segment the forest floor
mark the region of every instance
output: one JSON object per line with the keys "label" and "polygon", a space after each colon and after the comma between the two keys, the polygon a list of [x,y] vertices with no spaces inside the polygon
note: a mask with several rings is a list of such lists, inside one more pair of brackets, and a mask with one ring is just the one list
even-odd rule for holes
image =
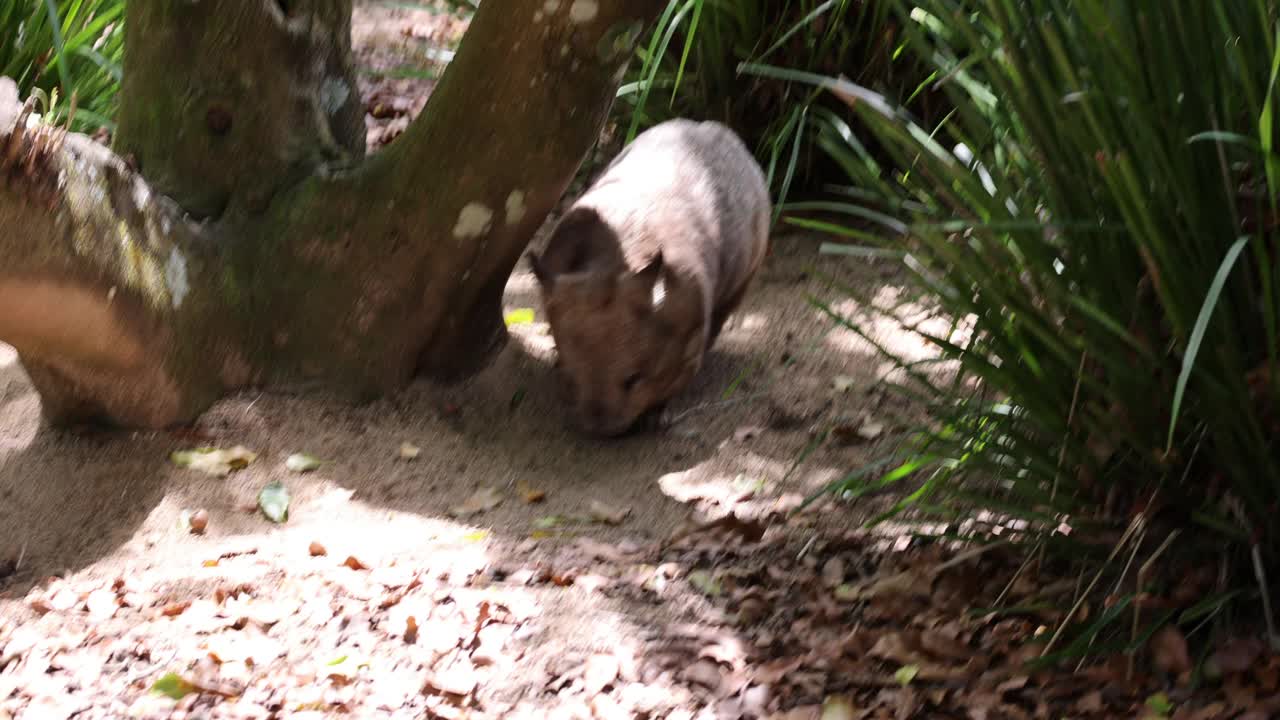
{"label": "forest floor", "polygon": [[[887,392],[882,381],[893,368],[856,334],[834,324],[806,300],[808,294],[832,303],[897,352],[924,359],[927,346],[842,296],[810,271],[815,267],[889,306],[906,296],[896,265],[819,255],[820,238],[782,235],[742,309],[730,322],[698,381],[672,406],[667,427],[611,441],[588,440],[564,428],[551,377],[552,343],[528,268],[518,267],[506,290],[512,340],[488,368],[467,382],[445,386],[420,382],[394,397],[356,408],[319,394],[245,393],[221,401],[190,430],[156,433],[54,432],[40,425],[39,402],[11,349],[0,345],[0,720],[35,718],[953,718],[1263,718],[1280,711],[1280,659],[1244,641],[1219,653],[1230,674],[1215,692],[1187,691],[1185,638],[1160,634],[1136,660],[1029,673],[1021,663],[1042,649],[1076,580],[1038,574],[1012,546],[957,548],[928,537],[928,529],[889,522],[869,532],[858,527],[899,497],[884,491],[849,503],[800,506],[815,490],[890,452],[922,410]],[[372,149],[391,142],[428,96],[434,80],[397,71],[423,59],[422,46],[455,42],[466,23],[451,16],[361,3],[353,24]],[[210,473],[174,464],[172,453],[203,446],[250,451]],[[278,487],[287,491],[287,518],[273,523],[262,506],[283,503]],[[973,611],[1000,605],[1049,608],[1006,614]],[[299,452],[322,461],[305,472],[288,459]]]}

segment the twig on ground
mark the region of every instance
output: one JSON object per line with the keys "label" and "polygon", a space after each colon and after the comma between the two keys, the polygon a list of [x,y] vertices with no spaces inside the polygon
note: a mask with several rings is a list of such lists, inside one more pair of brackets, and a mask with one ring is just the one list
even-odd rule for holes
{"label": "twig on ground", "polygon": [[1074,617],[1093,589],[1101,579],[1106,569],[1128,542],[1130,537],[1145,525],[1145,515],[1137,514],[1132,520],[1125,532],[1120,539],[1083,593],[1078,596],[1075,602],[1041,652],[1040,657],[1044,657],[1048,655],[1068,626],[1070,619]]}
{"label": "twig on ground", "polygon": [[[1144,585],[1153,565],[1179,534],[1179,530],[1175,529],[1169,535],[1139,569],[1136,580],[1135,595],[1142,593]],[[1141,607],[1141,602],[1134,602],[1130,645],[1136,643],[1139,630]],[[1126,681],[1132,682],[1135,669],[1135,652],[1130,652],[1127,659]]]}

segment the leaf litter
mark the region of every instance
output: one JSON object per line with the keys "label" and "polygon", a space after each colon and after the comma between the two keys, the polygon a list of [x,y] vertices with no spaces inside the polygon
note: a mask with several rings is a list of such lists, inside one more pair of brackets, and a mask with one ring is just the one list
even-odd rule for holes
{"label": "leaf litter", "polygon": [[[1018,571],[1017,555],[995,548],[955,553],[934,542],[887,553],[864,531],[821,532],[734,515],[705,523],[675,543],[580,538],[533,555],[508,556],[522,567],[483,557],[402,566],[345,553],[330,556],[317,541],[274,556],[241,545],[214,552],[219,581],[175,584],[131,576],[112,581],[51,579],[27,594],[30,619],[0,619],[0,710],[15,718],[70,709],[88,717],[170,717],[174,712],[211,717],[270,717],[279,712],[356,717],[501,718],[513,717],[970,718],[1264,717],[1280,708],[1280,659],[1262,643],[1239,638],[1219,642],[1213,655],[1224,693],[1195,695],[1179,677],[1186,672],[1185,637],[1172,630],[1154,633],[1132,679],[1122,663],[1094,663],[1081,671],[1031,672],[1025,666],[1044,630],[1035,616],[969,612],[992,604],[1005,586],[1019,587],[1009,605],[1031,605],[1050,582],[1009,583]],[[527,592],[605,594],[615,603],[689,607],[688,622],[663,623],[642,639],[618,639],[610,649],[560,657],[538,631],[538,613]],[[841,598],[840,586],[883,589]]]}
{"label": "leaf litter", "polygon": [[177,466],[195,470],[218,477],[226,477],[232,472],[246,467],[257,459],[257,454],[243,446],[237,445],[228,449],[209,447],[175,451],[170,456],[172,462]]}

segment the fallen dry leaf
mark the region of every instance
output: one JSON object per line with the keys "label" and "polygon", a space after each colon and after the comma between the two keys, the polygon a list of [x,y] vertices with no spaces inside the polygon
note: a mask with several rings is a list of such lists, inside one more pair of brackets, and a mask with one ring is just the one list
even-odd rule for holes
{"label": "fallen dry leaf", "polygon": [[686,581],[701,593],[710,597],[717,597],[723,594],[723,588],[721,582],[710,572],[706,570],[696,570],[689,572],[686,576]]}
{"label": "fallen dry leaf", "polygon": [[857,717],[852,702],[848,697],[841,695],[834,695],[826,698],[822,704],[820,720],[853,720]]}
{"label": "fallen dry leaf", "polygon": [[1153,635],[1149,643],[1149,647],[1155,664],[1161,671],[1177,676],[1190,671],[1192,664],[1185,635],[1175,626],[1166,625]]}
{"label": "fallen dry leaf", "polygon": [[904,571],[883,577],[875,577],[854,585],[842,585],[836,589],[836,598],[843,601],[850,601],[874,598],[901,596],[921,598],[928,598],[932,591],[933,577],[931,573],[914,569],[909,569]]}
{"label": "fallen dry leaf", "polygon": [[400,446],[398,452],[399,458],[407,461],[416,459],[421,454],[421,449],[417,446],[408,442],[403,442]]}
{"label": "fallen dry leaf", "polygon": [[1265,649],[1263,642],[1259,639],[1250,637],[1230,640],[1211,655],[1208,662],[1208,668],[1220,674],[1228,674],[1244,672],[1252,667],[1255,662]]}
{"label": "fallen dry leaf", "polygon": [[240,445],[227,449],[220,449],[208,447],[190,450],[173,452],[170,457],[172,462],[177,466],[196,470],[220,477],[225,477],[233,471],[245,468],[257,458],[257,454]]}
{"label": "fallen dry leaf", "polygon": [[478,490],[463,503],[449,509],[448,514],[456,518],[463,518],[482,513],[495,507],[501,503],[503,499],[502,495],[495,489],[490,487],[485,487]]}
{"label": "fallen dry leaf", "polygon": [[763,537],[767,529],[767,524],[759,520],[751,520],[740,518],[734,513],[730,513],[717,519],[695,524],[691,527],[675,533],[665,541],[664,545],[669,547],[675,545],[681,541],[695,536],[720,530],[724,530],[739,537],[747,543],[759,542]]}
{"label": "fallen dry leaf", "polygon": [[617,546],[587,537],[579,537],[574,543],[573,547],[589,556],[590,558],[615,563],[622,563],[627,555]]}
{"label": "fallen dry leaf", "polygon": [[883,433],[885,424],[870,420],[864,420],[860,425],[857,431],[857,435],[861,440],[870,441],[876,439]]}
{"label": "fallen dry leaf", "polygon": [[965,661],[972,655],[972,651],[968,645],[960,640],[946,628],[932,628],[921,633],[920,638],[921,648],[933,656],[942,659],[960,661]]}
{"label": "fallen dry leaf", "polygon": [[837,556],[833,556],[824,563],[822,569],[822,577],[824,584],[830,587],[838,586],[843,583],[845,575],[845,565],[843,559]]}
{"label": "fallen dry leaf", "polygon": [[313,471],[319,468],[324,463],[320,459],[305,453],[293,453],[286,460],[285,465],[288,470],[301,473]]}
{"label": "fallen dry leaf", "polygon": [[541,502],[546,499],[546,491],[533,488],[522,480],[517,482],[517,488],[526,504],[533,504]]}
{"label": "fallen dry leaf", "polygon": [[1104,703],[1101,691],[1097,690],[1093,690],[1081,697],[1075,704],[1075,709],[1079,712],[1085,714],[1095,714],[1101,712],[1104,708]]}
{"label": "fallen dry leaf", "polygon": [[702,686],[715,693],[720,690],[723,679],[723,672],[719,664],[709,659],[703,658],[685,667],[680,671],[679,676],[686,681]]}
{"label": "fallen dry leaf", "polygon": [[593,520],[603,523],[613,525],[621,524],[626,517],[630,514],[630,508],[614,508],[596,500],[592,500],[589,505],[590,514]]}
{"label": "fallen dry leaf", "polygon": [[342,565],[357,571],[368,570],[369,566],[354,555],[350,555],[343,561]]}

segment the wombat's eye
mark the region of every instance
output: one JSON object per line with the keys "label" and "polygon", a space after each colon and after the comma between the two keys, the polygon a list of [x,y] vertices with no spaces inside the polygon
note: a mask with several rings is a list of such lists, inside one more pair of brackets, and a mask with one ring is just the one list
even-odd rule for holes
{"label": "wombat's eye", "polygon": [[633,373],[626,377],[623,382],[623,386],[624,391],[630,392],[641,379],[642,377],[641,373]]}

